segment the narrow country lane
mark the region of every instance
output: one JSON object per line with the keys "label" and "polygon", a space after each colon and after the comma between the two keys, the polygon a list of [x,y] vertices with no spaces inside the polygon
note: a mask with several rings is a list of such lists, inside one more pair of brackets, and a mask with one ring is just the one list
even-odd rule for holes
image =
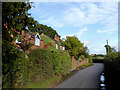
{"label": "narrow country lane", "polygon": [[68,79],[63,82],[54,88],[99,88],[99,83],[98,85],[99,80],[99,76],[102,72],[104,68],[104,64],[100,63],[94,63],[94,65],[79,71],[72,76]]}

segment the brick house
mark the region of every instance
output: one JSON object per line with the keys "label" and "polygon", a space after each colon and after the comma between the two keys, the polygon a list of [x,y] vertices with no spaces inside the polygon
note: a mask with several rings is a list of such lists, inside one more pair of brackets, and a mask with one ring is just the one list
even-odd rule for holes
{"label": "brick house", "polygon": [[62,43],[61,45],[59,41],[60,36],[56,35],[55,34],[54,40],[56,44],[56,49],[58,49],[58,44],[60,44],[60,49],[61,50],[65,50],[65,47]]}
{"label": "brick house", "polygon": [[[26,46],[27,44],[31,44],[31,47],[28,49],[34,49],[38,47],[40,48],[44,48],[44,40],[42,40],[39,34],[40,33],[35,32],[35,33],[30,32],[24,33],[26,32],[22,31],[22,35],[20,36],[19,34],[18,36],[14,43],[14,44],[17,48],[21,49],[22,46]],[[26,52],[29,52],[27,49]]]}
{"label": "brick house", "polygon": [[55,34],[54,39],[51,38],[43,33],[40,35],[43,35],[47,37],[52,40],[55,44],[55,47],[56,49],[65,50],[65,46],[62,44],[60,44],[59,39],[60,41],[60,36]]}
{"label": "brick house", "polygon": [[[34,49],[38,47],[39,48],[44,48],[44,41],[40,36],[38,32],[33,32],[35,33],[28,31],[26,34],[23,30],[21,33],[21,37],[18,33],[18,36],[14,43],[14,44],[17,48],[21,49],[22,46],[26,46],[27,44],[31,44],[31,47],[27,50],[25,52],[29,53],[29,49]],[[55,35],[54,39],[53,39],[49,37],[43,33],[40,35],[43,35],[49,38],[55,43],[55,47],[56,49],[60,48],[60,51],[61,50],[65,50],[65,46],[64,46],[61,44],[60,44],[59,39],[60,36],[56,35]],[[60,46],[59,48],[59,44]]]}

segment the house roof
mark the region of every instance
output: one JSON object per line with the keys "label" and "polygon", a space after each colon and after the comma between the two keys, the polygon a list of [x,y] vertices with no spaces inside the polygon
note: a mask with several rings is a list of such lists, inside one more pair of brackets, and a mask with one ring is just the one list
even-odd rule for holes
{"label": "house roof", "polygon": [[51,38],[43,33],[40,35],[44,35],[52,40],[56,43],[58,44],[59,42]]}
{"label": "house roof", "polygon": [[27,34],[34,38],[35,38],[36,35],[39,35],[39,39],[43,41],[45,40],[41,39],[41,38],[38,32],[34,32],[28,31]]}

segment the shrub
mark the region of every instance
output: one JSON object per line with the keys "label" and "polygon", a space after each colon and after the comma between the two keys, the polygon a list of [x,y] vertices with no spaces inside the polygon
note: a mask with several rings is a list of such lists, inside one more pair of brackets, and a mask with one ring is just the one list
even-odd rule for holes
{"label": "shrub", "polygon": [[80,57],[80,59],[85,60],[85,56],[84,55],[80,55],[79,59]]}
{"label": "shrub", "polygon": [[[3,67],[2,73],[3,77],[2,75],[2,87],[4,88],[8,88],[15,87],[13,88],[17,87],[21,87],[26,83],[28,74],[27,72],[29,64],[29,61],[25,58],[25,54],[24,53],[19,51],[12,46],[10,45],[9,47],[9,43],[8,45],[6,41],[6,43],[5,45],[4,43],[3,52],[3,56],[2,69]],[[6,47],[6,45],[7,44],[8,48],[5,49],[4,47]]]}
{"label": "shrub", "polygon": [[69,54],[67,52],[59,51],[55,49],[47,50],[49,49],[43,49],[37,48],[39,49],[34,50],[33,49],[29,55],[29,58],[32,63],[33,63],[31,71],[32,70],[34,71],[34,75],[37,76],[39,76],[35,79],[38,80],[39,77],[39,81],[39,82],[43,82],[41,81],[46,80],[51,77],[55,75],[57,75],[66,74],[71,68],[71,60]]}
{"label": "shrub", "polygon": [[[2,65],[4,69],[3,70],[3,80],[2,84],[3,88],[24,88],[31,82],[41,82],[50,78],[56,75],[64,75],[68,73],[71,68],[71,59],[68,53],[66,52],[61,51],[54,49],[49,49],[51,50],[46,49],[42,49],[38,48],[34,50],[30,50],[32,51],[28,54],[28,58],[25,58],[25,53],[23,52],[18,51],[15,47],[9,46],[10,45],[6,43],[6,45],[10,48],[4,49],[3,48],[3,60],[4,60]],[[2,47],[4,48],[4,46]],[[11,50],[8,50],[9,49]]]}

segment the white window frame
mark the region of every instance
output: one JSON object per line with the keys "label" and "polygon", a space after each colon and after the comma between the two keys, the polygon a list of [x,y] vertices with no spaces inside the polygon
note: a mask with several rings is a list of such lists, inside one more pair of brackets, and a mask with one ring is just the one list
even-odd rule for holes
{"label": "white window frame", "polygon": [[58,49],[58,44],[56,44],[56,49]]}
{"label": "white window frame", "polygon": [[65,47],[63,45],[63,50],[65,50]]}
{"label": "white window frame", "polygon": [[36,37],[40,37],[37,35],[35,37],[35,45],[40,46],[40,39]]}

